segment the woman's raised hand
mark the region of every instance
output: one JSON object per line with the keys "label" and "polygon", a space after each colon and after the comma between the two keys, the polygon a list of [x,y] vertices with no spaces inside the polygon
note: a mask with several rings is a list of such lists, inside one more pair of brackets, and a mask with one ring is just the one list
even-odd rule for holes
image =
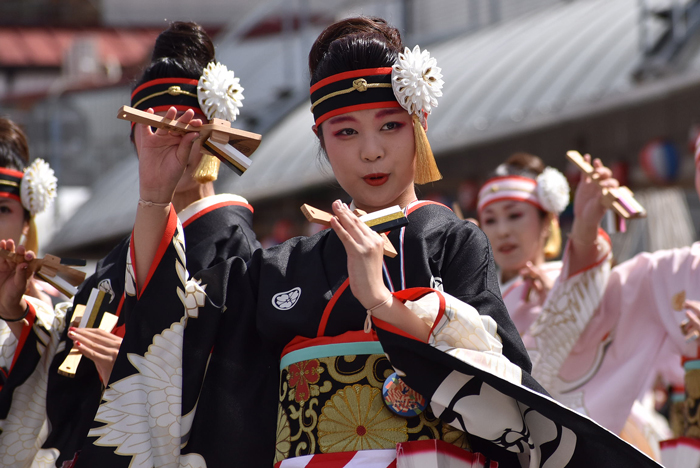
{"label": "woman's raised hand", "polygon": [[366,309],[371,308],[385,300],[391,293],[384,284],[382,269],[384,243],[380,235],[373,231],[363,222],[344,204],[337,199],[333,204],[333,211],[336,217],[331,219],[331,226],[334,230],[345,247],[348,260],[348,272],[352,293]]}
{"label": "woman's raised hand", "polygon": [[[195,131],[183,134],[158,128],[154,133],[150,126],[138,124],[135,130],[138,134],[136,141],[139,158],[139,169],[140,195],[142,199],[156,203],[169,203],[172,199],[176,187],[188,164],[193,143],[199,134]],[[177,111],[175,107],[171,107],[164,117],[178,122],[195,126],[201,126],[203,122],[199,119],[194,119],[194,112],[190,109],[176,119]],[[146,112],[153,113],[151,108]]]}
{"label": "woman's raised hand", "polygon": [[[427,340],[431,328],[417,316],[400,301],[395,299],[384,283],[382,265],[383,267],[384,242],[380,235],[374,232],[363,222],[344,204],[338,200],[333,203],[333,211],[336,217],[331,219],[331,226],[343,244],[347,254],[349,283],[352,293],[365,309],[371,310],[373,316],[395,326],[421,340]],[[366,323],[364,331],[369,331]]]}
{"label": "woman's raised hand", "polygon": [[71,327],[68,333],[68,337],[74,341],[74,345],[81,354],[94,362],[103,384],[107,385],[122,342],[122,338],[100,329],[96,328],[79,328]]}
{"label": "woman's raised hand", "polygon": [[13,260],[0,258],[0,316],[7,319],[15,319],[23,317],[26,305],[22,297],[27,289],[28,283],[33,274],[28,268],[29,262],[35,258],[35,254],[31,251],[26,251],[24,246],[20,245],[15,248],[15,244],[13,240],[0,240],[0,249],[15,252],[19,255],[24,257],[25,262],[18,263]]}
{"label": "woman's raised hand", "polygon": [[[619,186],[618,181],[612,177],[612,172],[609,168],[605,167],[599,159],[595,159],[592,164],[600,184],[587,175],[583,177],[577,188],[574,203],[574,213],[575,217],[574,224],[572,228],[572,237],[577,241],[590,243],[592,244],[597,236],[597,229],[607,209],[602,203],[602,192],[600,186],[607,188],[615,188]],[[590,155],[584,155],[585,160],[590,163],[591,159]]]}

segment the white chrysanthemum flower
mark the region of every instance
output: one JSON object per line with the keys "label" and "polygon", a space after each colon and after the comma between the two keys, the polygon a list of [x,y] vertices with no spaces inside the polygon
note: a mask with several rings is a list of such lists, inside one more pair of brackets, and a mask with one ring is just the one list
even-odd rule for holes
{"label": "white chrysanthemum flower", "polygon": [[22,204],[30,213],[33,216],[44,211],[52,202],[55,198],[57,193],[57,180],[49,164],[42,159],[35,159],[30,166],[26,168],[20,185],[20,189]]}
{"label": "white chrysanthemum flower", "polygon": [[541,205],[546,211],[554,213],[558,215],[566,208],[570,200],[570,189],[567,181],[564,175],[556,169],[548,166],[537,178],[537,195]]}
{"label": "white chrysanthemum flower", "polygon": [[392,75],[392,85],[395,95],[401,106],[411,114],[418,114],[422,119],[423,113],[430,114],[433,107],[437,107],[438,103],[437,98],[442,96],[442,87],[444,83],[442,79],[441,68],[436,66],[436,59],[426,50],[421,51],[417,44],[412,51],[406,47],[404,52],[399,54],[396,62],[393,66]]}
{"label": "white chrysanthemum flower", "polygon": [[198,100],[203,111],[209,120],[214,118],[218,118],[233,122],[239,113],[239,108],[242,107],[243,93],[244,88],[240,86],[240,82],[239,78],[234,77],[234,72],[222,64],[218,63],[210,63],[203,71],[198,83]]}

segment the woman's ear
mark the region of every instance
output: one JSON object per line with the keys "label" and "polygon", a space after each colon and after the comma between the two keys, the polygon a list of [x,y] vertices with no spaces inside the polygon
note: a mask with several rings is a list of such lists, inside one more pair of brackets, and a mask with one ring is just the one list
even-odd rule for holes
{"label": "woman's ear", "polygon": [[325,148],[323,136],[321,129],[316,125],[312,125],[312,130],[316,136],[319,140],[320,145],[324,152],[325,152]]}
{"label": "woman's ear", "polygon": [[556,216],[552,213],[547,213],[542,219],[542,227],[541,234],[545,241],[548,239],[551,234],[552,219]]}
{"label": "woman's ear", "polygon": [[28,234],[30,225],[28,220],[25,219],[23,222],[22,232],[22,236],[26,237]]}

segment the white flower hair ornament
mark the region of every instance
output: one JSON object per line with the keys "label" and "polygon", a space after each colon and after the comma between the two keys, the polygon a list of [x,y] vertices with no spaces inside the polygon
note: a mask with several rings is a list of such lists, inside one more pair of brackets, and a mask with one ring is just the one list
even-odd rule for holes
{"label": "white flower hair ornament", "polygon": [[413,115],[418,115],[422,122],[431,113],[433,108],[438,106],[438,98],[442,96],[442,88],[444,83],[442,79],[441,68],[437,66],[437,60],[426,50],[421,51],[417,44],[412,51],[406,47],[404,52],[398,54],[398,58],[392,68],[392,86],[397,99],[403,108]]}
{"label": "white flower hair ornament", "polygon": [[35,221],[35,216],[44,211],[51,205],[57,194],[57,180],[54,174],[48,163],[41,159],[35,159],[31,165],[26,168],[19,185],[21,203],[26,210],[30,212],[29,226],[23,243],[27,250],[31,250],[35,253],[39,251],[38,238],[38,233]]}
{"label": "white flower hair ornament", "polygon": [[438,98],[442,96],[442,88],[444,83],[442,79],[441,68],[437,66],[436,59],[426,50],[421,51],[417,44],[412,51],[407,47],[399,54],[392,68],[392,88],[397,100],[402,107],[411,114],[414,122],[414,135],[416,142],[416,166],[415,183],[422,184],[438,180],[442,178],[438,169],[423,126],[426,122],[427,117],[438,104]]}
{"label": "white flower hair ornament", "polygon": [[198,100],[202,110],[209,120],[216,118],[227,120],[231,122],[235,121],[239,113],[239,109],[243,106],[242,101],[244,99],[243,92],[244,88],[240,86],[240,79],[235,77],[233,71],[228,69],[224,64],[211,62],[204,70],[199,80],[197,90]]}
{"label": "white flower hair ornament", "polygon": [[566,177],[559,171],[552,167],[546,167],[542,173],[538,175],[536,179],[537,185],[537,196],[543,209],[557,215],[561,214],[568,205],[570,200],[570,188]]}
{"label": "white flower hair ornament", "polygon": [[55,198],[57,193],[57,180],[49,164],[42,159],[35,159],[33,163],[25,169],[20,185],[21,200],[23,207],[29,211],[32,217],[46,210],[51,204]]}

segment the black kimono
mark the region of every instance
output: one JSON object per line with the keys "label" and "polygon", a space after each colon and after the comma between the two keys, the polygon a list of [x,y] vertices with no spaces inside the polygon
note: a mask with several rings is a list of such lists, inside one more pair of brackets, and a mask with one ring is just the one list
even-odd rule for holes
{"label": "black kimono", "polygon": [[[352,466],[352,459],[374,460],[374,466],[387,466],[427,440],[460,458],[469,447],[503,466],[616,466],[657,466],[653,461],[593,422],[570,411],[547,397],[529,374],[530,362],[500,297],[490,247],[484,234],[473,224],[458,219],[448,208],[431,202],[415,202],[406,208],[409,225],[388,235],[399,255],[383,261],[386,286],[432,327],[427,344],[374,317],[371,333],[362,331],[367,313],[349,290],[345,249],[331,229],[309,238],[297,238],[265,251],[257,251],[247,264],[235,257],[189,279],[185,268],[184,241],[171,214],[151,275],[129,316],[128,330],[88,441],[76,466],[242,466]],[[414,411],[418,402],[429,402],[431,407],[411,417],[397,416],[389,408]],[[397,393],[390,388],[393,383],[403,389]]]}
{"label": "black kimono", "polygon": [[[58,309],[59,321],[54,316],[53,331],[31,326],[34,330],[29,336],[48,336],[50,342],[58,340],[56,351],[48,369],[44,392],[48,425],[43,431],[48,434],[38,435],[35,443],[44,442],[36,456],[35,463],[55,463],[60,467],[65,460],[72,460],[84,442],[98,406],[104,388],[93,362],[83,358],[74,378],[58,374],[58,369],[67,356],[72,344],[67,334],[74,307],[63,307]],[[212,266],[234,255],[248,259],[260,246],[252,229],[252,208],[243,198],[233,195],[223,194],[205,198],[192,204],[179,214],[187,236],[189,246],[188,261],[196,271]],[[109,312],[120,317],[114,333],[123,337],[129,309],[124,309],[126,268],[130,240],[126,238],[98,263],[95,273],[84,282],[74,298],[73,304],[86,304],[93,287],[106,292],[100,311],[99,321],[103,312]],[[22,369],[25,374],[31,375],[40,361],[36,353],[25,342],[11,376],[20,375],[17,370]],[[0,394],[0,411],[6,416],[11,406],[22,406],[12,400],[12,392],[6,387]],[[0,452],[8,436],[4,433],[0,438]],[[14,386],[22,385],[28,377],[23,375]],[[32,411],[40,417],[42,408],[36,408]],[[42,396],[38,395],[34,398],[40,403]],[[16,466],[24,466],[17,459]]]}

